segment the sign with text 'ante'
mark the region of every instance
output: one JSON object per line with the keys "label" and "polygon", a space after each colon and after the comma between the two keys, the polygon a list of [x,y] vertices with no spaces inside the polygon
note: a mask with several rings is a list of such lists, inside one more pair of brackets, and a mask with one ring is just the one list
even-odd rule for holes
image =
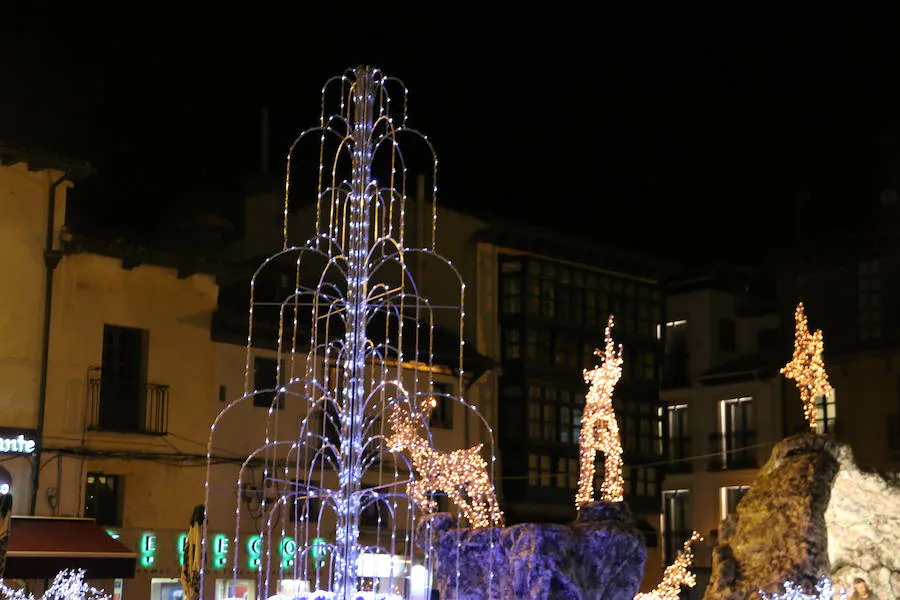
{"label": "sign with text 'ante'", "polygon": [[0,428],[0,453],[7,454],[31,454],[35,452],[37,444],[36,437],[36,431],[32,430],[5,428]]}

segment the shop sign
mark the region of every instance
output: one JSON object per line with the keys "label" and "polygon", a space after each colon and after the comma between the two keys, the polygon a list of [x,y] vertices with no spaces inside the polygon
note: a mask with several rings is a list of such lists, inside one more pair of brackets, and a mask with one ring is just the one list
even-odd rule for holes
{"label": "shop sign", "polygon": [[0,453],[9,454],[31,454],[35,452],[37,444],[36,437],[37,432],[34,430],[29,430],[5,428],[0,428]]}

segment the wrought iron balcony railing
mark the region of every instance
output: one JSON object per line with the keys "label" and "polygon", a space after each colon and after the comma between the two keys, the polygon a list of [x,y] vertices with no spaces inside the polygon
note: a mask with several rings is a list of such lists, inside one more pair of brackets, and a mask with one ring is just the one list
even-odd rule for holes
{"label": "wrought iron balcony railing", "polygon": [[169,386],[153,383],[134,382],[113,377],[103,377],[99,368],[89,370],[87,386],[88,421],[87,426],[89,430],[152,435],[164,435],[168,433]]}
{"label": "wrought iron balcony railing", "polygon": [[737,430],[729,432],[709,434],[709,457],[708,470],[744,469],[756,468],[758,464],[756,442],[758,433],[754,430]]}

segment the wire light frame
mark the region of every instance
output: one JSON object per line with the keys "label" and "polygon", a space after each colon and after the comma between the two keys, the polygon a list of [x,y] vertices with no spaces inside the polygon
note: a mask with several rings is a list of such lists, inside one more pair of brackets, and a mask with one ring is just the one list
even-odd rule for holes
{"label": "wire light frame", "polygon": [[[361,66],[329,80],[322,87],[320,125],[301,133],[288,151],[282,225],[283,248],[261,263],[250,281],[244,394],[221,410],[210,429],[206,484],[207,523],[233,519],[228,559],[235,587],[249,550],[242,537],[255,523],[256,596],[265,599],[278,593],[278,579],[302,583],[288,597],[345,600],[430,598],[434,554],[428,527],[416,528],[421,516],[438,510],[437,496],[447,495],[463,524],[484,527],[502,524],[493,488],[495,462],[493,432],[484,417],[462,397],[467,377],[463,363],[465,286],[458,270],[437,252],[437,159],[430,141],[407,124],[408,91],[403,83],[373,67]],[[213,450],[230,420],[252,416],[265,420],[264,431],[236,474],[224,499],[214,472]],[[440,402],[463,407],[462,415],[480,426],[483,445],[444,453],[436,447],[429,427],[431,412]],[[405,136],[428,153],[427,198],[417,198],[414,218],[410,217],[408,165]],[[295,152],[306,142],[319,143],[315,190],[293,189],[300,167],[294,163]],[[254,360],[265,345],[277,361],[274,387],[254,388]],[[304,200],[313,236],[300,245],[292,245],[289,219]],[[457,477],[451,481],[428,475],[440,471],[434,464],[454,465]],[[433,300],[425,296],[425,280],[445,290]],[[256,509],[248,513],[248,489],[258,494]],[[205,556],[210,554],[206,531],[203,538]],[[451,338],[451,352],[438,342]]]}

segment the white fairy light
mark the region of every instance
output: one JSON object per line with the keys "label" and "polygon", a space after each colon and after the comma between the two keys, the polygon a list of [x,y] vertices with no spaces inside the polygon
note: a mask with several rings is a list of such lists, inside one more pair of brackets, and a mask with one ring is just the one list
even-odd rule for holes
{"label": "white fairy light", "polygon": [[[108,600],[112,597],[101,589],[95,588],[84,581],[85,569],[79,569],[71,570],[67,569],[59,572],[54,578],[51,584],[42,595],[40,600]],[[13,589],[7,586],[4,580],[0,578],[0,594],[7,600],[36,600],[34,595],[22,589]]]}
{"label": "white fairy light", "polygon": [[618,424],[612,403],[614,389],[622,374],[622,347],[616,347],[612,339],[613,316],[610,315],[605,332],[604,351],[595,350],[595,355],[601,358],[600,364],[593,369],[584,371],[584,378],[589,387],[581,422],[579,486],[576,496],[576,505],[578,509],[593,501],[594,491],[595,458],[597,452],[603,452],[605,465],[604,479],[601,485],[601,500],[619,502],[623,501],[622,450]]}
{"label": "white fairy light", "polygon": [[763,600],[847,600],[847,591],[842,589],[836,593],[829,578],[825,577],[819,580],[816,584],[814,593],[806,593],[801,585],[788,581],[783,584],[784,593],[769,593],[762,591],[758,592]]}
{"label": "white fairy light", "polygon": [[[475,527],[503,525],[494,490],[493,430],[463,395],[447,395],[446,401],[481,419],[485,443],[446,454],[433,448],[427,422],[416,422],[415,437],[391,429],[390,415],[399,406],[414,406],[434,389],[436,371],[456,373],[458,390],[465,390],[463,361],[464,291],[459,271],[436,251],[437,162],[431,142],[423,138],[432,156],[431,183],[416,210],[431,211],[430,242],[426,213],[407,220],[407,161],[396,138],[402,133],[421,134],[407,127],[407,95],[392,103],[387,87],[398,82],[369,67],[360,67],[323,85],[319,126],[302,132],[288,153],[281,227],[282,250],[263,262],[251,280],[243,396],[221,411],[209,433],[206,493],[208,511],[216,510],[209,498],[217,486],[210,485],[213,441],[219,421],[249,414],[232,409],[266,393],[275,399],[265,412],[265,433],[235,477],[231,575],[235,581],[248,566],[239,555],[254,553],[258,593],[267,597],[276,591],[277,579],[306,580],[316,592],[301,592],[297,598],[354,600],[408,598],[411,591],[400,592],[402,573],[373,585],[356,569],[361,557],[371,553],[401,557],[408,566],[422,564],[429,574],[435,562],[433,548],[416,540],[415,517],[436,507],[428,493],[439,491],[468,494],[461,513]],[[457,320],[460,341],[455,364],[435,365],[435,311],[416,281],[411,255],[443,263],[459,283],[459,305],[451,316]],[[300,246],[292,245],[287,220],[291,214],[292,158],[295,147],[306,136],[319,145],[314,236]],[[269,390],[255,389],[254,365],[260,342],[275,349],[275,385]],[[294,282],[272,299],[264,273],[290,260],[295,268]],[[238,543],[248,520],[261,525],[252,551]],[[294,408],[300,402],[299,432],[294,425],[286,435],[282,408]],[[309,337],[300,341],[298,333],[307,314],[298,315],[298,306],[309,307]],[[361,528],[360,516],[367,507],[377,508],[371,529]],[[285,558],[279,545],[289,537],[297,552]],[[454,472],[456,478],[438,481],[436,469]],[[394,455],[387,438],[406,449]],[[297,518],[289,522],[281,517],[292,510]],[[273,324],[261,320],[274,309]],[[305,353],[303,369],[293,360]],[[326,538],[326,550],[312,552]],[[441,310],[456,302],[439,302]],[[325,104],[338,108],[329,115]],[[315,499],[318,515],[309,509]],[[260,488],[248,495],[249,484]]]}
{"label": "white fairy light", "polygon": [[795,310],[795,340],[792,360],[779,371],[788,379],[793,379],[799,391],[805,417],[810,427],[814,432],[817,426],[816,400],[831,392],[831,388],[823,359],[824,344],[822,330],[809,331],[804,305],[800,301]]}
{"label": "white fairy light", "polygon": [[681,586],[694,587],[696,584],[696,576],[690,569],[694,560],[693,545],[704,540],[698,532],[694,531],[689,539],[684,542],[682,549],[678,554],[672,564],[665,569],[662,580],[652,592],[635,594],[634,600],[678,600],[681,596]]}

